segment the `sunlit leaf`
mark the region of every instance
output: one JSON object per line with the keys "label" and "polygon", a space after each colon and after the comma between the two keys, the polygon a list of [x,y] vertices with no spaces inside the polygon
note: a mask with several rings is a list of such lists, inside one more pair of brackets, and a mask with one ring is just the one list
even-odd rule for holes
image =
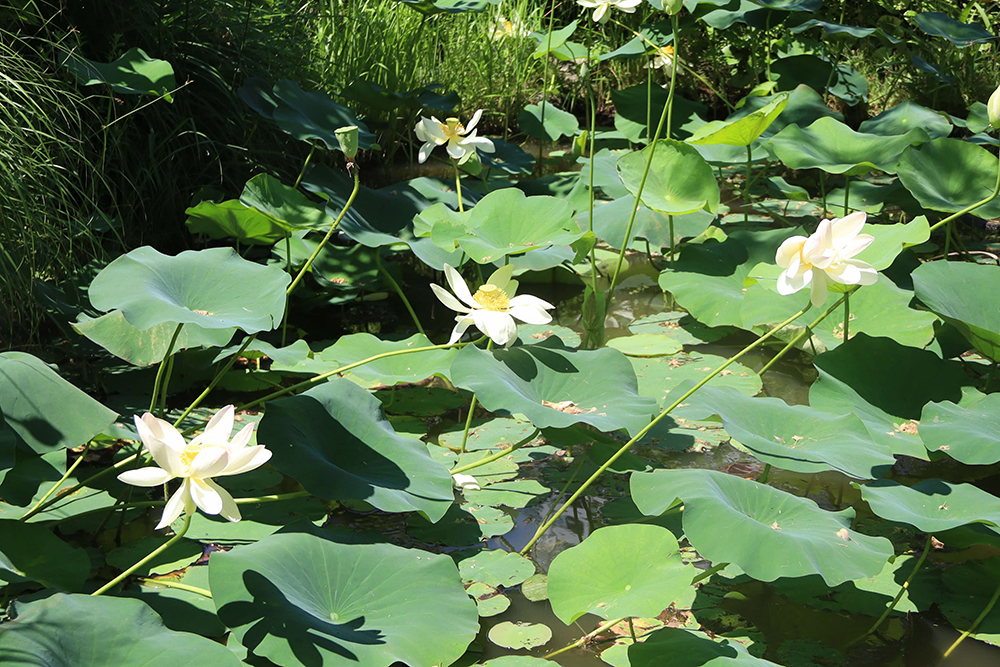
{"label": "sunlit leaf", "polygon": [[691,213],[703,209],[713,214],[718,209],[720,201],[720,189],[713,170],[693,146],[674,140],[660,140],[652,147],[647,147],[641,151],[628,153],[620,159],[617,164],[622,181],[631,194],[638,195],[650,150],[653,151],[652,160],[640,198],[643,203],[652,209],[669,214]]}
{"label": "sunlit leaf", "polygon": [[993,360],[1000,360],[1000,310],[996,305],[995,297],[1000,289],[1000,272],[993,266],[954,262],[928,262],[913,272],[914,289],[917,296],[927,307],[957,328],[979,352]]}
{"label": "sunlit leaf", "polygon": [[985,395],[975,392],[973,398],[964,400],[961,406],[951,402],[932,402],[924,406],[920,419],[919,436],[930,452],[942,452],[967,465],[989,465],[1000,461],[1000,393]]}
{"label": "sunlit leaf", "polygon": [[62,64],[68,68],[81,85],[108,84],[116,93],[127,94],[151,94],[161,96],[169,102],[173,101],[170,94],[176,87],[173,68],[169,62],[152,58],[139,48],[132,48],[116,60],[109,63],[100,63],[83,58],[75,50],[68,53]]}
{"label": "sunlit leaf", "polygon": [[[985,199],[992,195],[997,179],[997,157],[984,148],[973,143],[957,139],[941,138],[920,146],[912,146],[902,153],[897,165],[900,180],[922,206],[935,211],[956,212]],[[976,209],[974,214],[987,219],[1000,217],[1000,197]]]}

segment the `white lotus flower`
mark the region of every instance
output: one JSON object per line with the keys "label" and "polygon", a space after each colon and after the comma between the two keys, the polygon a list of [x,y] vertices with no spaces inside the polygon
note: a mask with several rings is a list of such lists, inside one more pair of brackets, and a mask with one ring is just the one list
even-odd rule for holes
{"label": "white lotus flower", "polygon": [[521,38],[527,37],[530,33],[521,20],[515,16],[509,20],[502,15],[498,15],[495,21],[491,22],[489,35],[492,40],[500,40],[514,37]]}
{"label": "white lotus flower", "polygon": [[472,294],[461,275],[450,265],[445,264],[444,269],[447,281],[456,297],[438,285],[430,284],[433,291],[446,306],[462,314],[455,318],[457,323],[448,344],[456,342],[472,324],[489,337],[498,345],[507,346],[515,340],[517,331],[514,319],[531,324],[545,324],[551,322],[551,315],[546,311],[555,307],[546,301],[530,295],[511,296],[516,292],[517,282],[511,279],[513,266],[509,265],[496,270],[485,284]]}
{"label": "white lotus flower", "polygon": [[146,467],[128,471],[119,475],[118,479],[124,483],[145,487],[162,485],[175,478],[182,478],[182,484],[167,502],[156,530],[167,526],[184,513],[192,514],[196,507],[206,514],[223,516],[231,521],[239,521],[241,517],[238,507],[230,494],[210,478],[240,474],[257,468],[270,459],[272,453],[262,445],[247,447],[253,431],[253,424],[248,424],[230,441],[234,420],[234,407],[230,404],[218,412],[208,423],[203,433],[186,443],[182,434],[171,425],[147,412],[140,419],[137,415],[134,420],[143,444],[159,467]]}
{"label": "white lotus flower", "polygon": [[476,111],[470,122],[468,127],[463,126],[457,118],[449,118],[443,123],[435,117],[428,118],[421,117],[414,129],[419,140],[425,142],[419,150],[418,160],[421,164],[426,161],[435,146],[447,144],[447,151],[450,157],[458,161],[462,162],[478,148],[488,153],[494,153],[495,147],[491,140],[483,137],[477,137],[475,127],[481,118],[482,109]]}
{"label": "white lotus flower", "polygon": [[653,53],[653,60],[646,65],[646,68],[661,68],[669,71],[672,67],[675,50],[672,44],[657,48]]}
{"label": "white lotus flower", "polygon": [[811,284],[810,300],[813,306],[821,307],[827,299],[829,281],[847,285],[871,285],[878,281],[878,272],[866,262],[852,258],[870,245],[874,239],[871,235],[859,233],[866,222],[866,212],[857,212],[840,219],[821,221],[816,232],[809,237],[793,236],[783,242],[776,252],[776,264],[784,269],[777,281],[777,291],[783,295],[791,294]]}
{"label": "white lotus flower", "polygon": [[593,19],[594,22],[606,23],[609,17],[609,8],[614,7],[628,13],[634,13],[637,7],[641,4],[642,0],[577,0],[578,4],[586,8],[594,8]]}
{"label": "white lotus flower", "polygon": [[454,485],[464,491],[467,490],[482,490],[478,482],[474,476],[461,473],[457,473],[452,475]]}

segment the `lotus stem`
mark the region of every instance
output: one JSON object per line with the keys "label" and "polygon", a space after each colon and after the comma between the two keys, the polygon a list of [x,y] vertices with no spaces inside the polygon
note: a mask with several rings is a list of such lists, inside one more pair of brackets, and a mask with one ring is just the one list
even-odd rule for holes
{"label": "lotus stem", "polygon": [[256,339],[258,334],[254,333],[246,338],[239,349],[232,355],[223,367],[213,378],[206,388],[183,412],[175,421],[173,425],[176,429],[188,415],[201,404],[201,403],[221,380],[245,351]]}
{"label": "lotus stem", "polygon": [[[157,406],[159,393],[160,393],[164,375],[168,361],[173,353],[176,342],[183,327],[183,323],[179,323],[175,329],[163,358],[158,368],[155,378],[149,410],[151,413]],[[166,386],[161,391],[166,392]]]}
{"label": "lotus stem", "polygon": [[[932,536],[928,534],[925,543],[923,551],[914,568],[906,580],[901,586],[897,594],[878,619],[871,627],[868,631],[848,644],[849,648],[875,632],[896,606],[904,594],[915,577],[927,556],[932,542]],[[951,647],[953,648],[958,642]]]}
{"label": "lotus stem", "polygon": [[947,659],[950,655],[966,638],[974,633],[980,624],[994,607],[1000,597],[1000,586],[998,586],[986,607],[975,620],[970,628],[962,633],[948,649],[944,653],[943,658]]}
{"label": "lotus stem", "polygon": [[192,592],[212,600],[212,594],[209,590],[193,586],[179,582],[166,579],[139,578],[140,583],[152,586],[164,586],[170,588]]}
{"label": "lotus stem", "polygon": [[[477,398],[476,394],[473,394],[470,404],[468,413],[463,432],[463,435],[460,449],[460,453],[465,453],[468,437],[476,406],[477,406]],[[493,341],[491,337],[488,341],[486,350],[489,352],[493,350]]]}
{"label": "lotus stem", "polygon": [[426,333],[419,319],[407,297],[397,282],[391,275],[389,271],[384,267],[381,257],[381,250],[377,248],[375,254],[376,260],[376,264],[379,271],[386,279],[398,295],[402,300],[416,327],[420,334],[426,337]]}
{"label": "lotus stem", "polygon": [[461,177],[458,162],[452,157],[452,162],[455,174],[455,178],[457,201],[458,210],[460,213],[464,213],[464,208],[461,184]]}
{"label": "lotus stem", "polygon": [[118,584],[138,569],[169,548],[186,534],[192,519],[192,513],[188,512],[185,516],[184,523],[180,531],[166,542],[106,584],[90,595],[95,596],[101,595]]}
{"label": "lotus stem", "polygon": [[849,339],[849,327],[850,313],[849,298],[850,294],[848,291],[843,298],[844,306],[843,338],[845,344]]}
{"label": "lotus stem", "polygon": [[624,617],[608,621],[600,625],[596,629],[570,644],[562,648],[549,653],[542,657],[545,659],[551,659],[555,656],[563,653],[583,645],[604,631],[624,621],[627,617]]}
{"label": "lotus stem", "polygon": [[43,497],[32,506],[27,513],[22,516],[19,520],[23,522],[40,511],[40,507],[53,495],[70,476],[83,461],[93,441],[88,441],[81,455],[67,469],[65,473],[43,496]]}
{"label": "lotus stem", "polygon": [[847,294],[825,310],[823,314],[807,326],[789,342],[771,359],[758,371],[758,376],[762,376],[767,371],[804,337],[812,332],[814,328],[834,311],[846,297],[846,296],[860,288],[856,287]]}

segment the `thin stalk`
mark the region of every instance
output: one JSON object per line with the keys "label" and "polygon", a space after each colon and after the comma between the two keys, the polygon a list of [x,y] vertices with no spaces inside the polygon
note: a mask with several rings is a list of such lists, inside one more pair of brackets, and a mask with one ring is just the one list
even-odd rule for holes
{"label": "thin stalk", "polygon": [[[466,446],[473,417],[477,403],[477,396],[473,394],[464,428],[460,451],[460,453],[466,453]],[[493,349],[493,340],[489,339],[486,347],[487,353]]]}
{"label": "thin stalk", "polygon": [[672,120],[672,109],[676,84],[677,64],[680,57],[678,33],[678,22],[677,15],[673,14],[671,20],[673,29],[675,50],[672,66],[670,85],[667,102],[661,114],[656,131],[647,148],[649,152],[628,222],[624,238],[620,246],[620,251],[607,293],[606,302],[609,306],[619,276],[626,251],[629,245],[636,215],[640,204],[642,194],[655,152],[656,144],[662,134],[665,123],[668,127],[668,137],[670,124]]}
{"label": "thin stalk", "polygon": [[851,180],[849,175],[845,177],[845,184],[844,207],[844,215],[845,217],[850,214],[849,203],[849,195]]}
{"label": "thin stalk", "polygon": [[198,594],[210,599],[213,597],[210,591],[205,589],[174,581],[165,579],[160,579],[140,578],[138,582],[151,586],[164,586],[169,588],[173,588]]}
{"label": "thin stalk", "polygon": [[[588,44],[587,64],[588,62],[587,75],[588,107],[590,115],[590,121],[589,152],[590,164],[588,190],[589,196],[588,229],[592,234],[594,227],[594,215],[595,201],[594,178],[595,165],[594,160],[595,150],[596,116],[596,104],[593,86],[592,73],[590,67],[590,57],[593,38],[592,32]],[[597,289],[597,278],[598,274],[596,258],[596,243],[590,248],[591,282],[591,287],[596,299]]]}
{"label": "thin stalk", "polygon": [[192,519],[192,513],[187,513],[181,530],[173,537],[139,561],[90,595],[95,596],[101,595],[118,584],[138,569],[169,548],[186,534]]}
{"label": "thin stalk", "polygon": [[461,466],[455,468],[449,471],[452,475],[468,471],[495,461],[508,455],[532,441],[534,439],[534,435],[521,441],[508,448],[501,449],[496,452],[477,461]]}
{"label": "thin stalk", "polygon": [[461,187],[460,172],[458,162],[452,158],[452,162],[455,173],[455,179],[457,200],[458,210],[460,213],[464,212],[464,207]]}
{"label": "thin stalk", "polygon": [[878,619],[871,627],[868,631],[848,644],[848,647],[853,646],[868,636],[875,632],[896,606],[916,575],[928,555],[932,540],[932,536],[928,534],[923,551],[910,575],[901,586],[897,594]]}
{"label": "thin stalk", "polygon": [[984,385],[983,389],[983,393],[989,393],[990,388],[993,379],[996,373],[998,367],[1000,367],[1000,361],[993,364],[987,374]]}
{"label": "thin stalk", "polygon": [[[289,311],[289,297],[286,292],[285,301],[285,309],[282,317],[281,330],[281,345],[283,348],[286,344],[287,326],[287,322]],[[285,239],[286,263],[286,272],[290,275],[292,275],[291,253],[290,246],[290,236],[286,236]]]}
{"label": "thin stalk", "polygon": [[155,377],[150,406],[148,411],[151,412],[157,407],[158,397],[161,390],[161,385],[168,361],[172,354],[176,342],[183,327],[183,323],[179,323],[176,328],[169,343],[163,359],[159,365],[156,377]]}
{"label": "thin stalk", "polygon": [[555,522],[583,493],[602,474],[674,409],[730,365],[761,345],[781,329],[794,321],[808,310],[810,306],[807,307],[773,328],[756,341],[748,346],[719,366],[664,410],[635,436],[627,442],[589,477],[581,486],[554,514],[550,519],[540,526],[535,535],[527,545],[519,552],[524,556],[538,540]]}
{"label": "thin stalk", "polygon": [[389,283],[401,299],[410,315],[417,329],[421,334],[426,336],[425,331],[419,319],[412,306],[397,282],[383,265],[380,250],[375,253],[377,267],[379,271]]}
{"label": "thin stalk", "polygon": [[286,290],[286,294],[290,295],[294,289],[301,280],[325,245],[339,225],[346,213],[350,208],[359,191],[360,186],[359,171],[356,167],[352,170],[354,175],[354,186],[351,193],[339,215],[331,225],[330,229],[303,266],[292,282]]}
{"label": "thin stalk", "polygon": [[756,481],[761,484],[766,484],[769,478],[772,468],[771,464],[767,463],[765,465],[761,475]]}
{"label": "thin stalk", "polygon": [[825,217],[827,213],[827,197],[825,179],[825,172],[821,170],[820,173],[820,181],[821,195],[823,210],[823,216]]}
{"label": "thin stalk", "polygon": [[582,646],[602,632],[622,622],[627,617],[624,617],[608,621],[601,625],[596,629],[570,644],[562,648],[549,653],[543,656],[544,659],[551,659],[555,656]]}
{"label": "thin stalk", "polygon": [[994,607],[1000,597],[1000,586],[998,586],[986,607],[976,619],[968,630],[964,631],[944,653],[943,658],[947,659],[950,655],[969,635],[973,634],[980,624]]}
{"label": "thin stalk", "polygon": [[746,229],[748,229],[749,223],[750,192],[752,163],[752,149],[751,145],[747,145],[747,155],[746,170],[744,192],[744,224]]}
{"label": "thin stalk", "polygon": [[698,575],[692,580],[691,584],[693,585],[701,581],[726,568],[731,563],[725,562],[716,564]]}
{"label": "thin stalk", "polygon": [[669,233],[670,237],[669,260],[670,267],[672,268],[674,263],[675,248],[674,225],[674,216],[669,214],[668,219]]}
{"label": "thin stalk", "polygon": [[843,337],[845,344],[849,339],[849,326],[850,312],[849,299],[850,293],[846,293],[843,299],[844,303],[844,314],[843,333]]}
{"label": "thin stalk", "polygon": [[26,514],[21,517],[20,521],[25,521],[38,512],[40,507],[51,497],[72,474],[83,461],[93,441],[88,441],[82,454],[73,463],[59,480],[44,494],[42,498],[33,505]]}
{"label": "thin stalk", "polygon": [[310,151],[307,156],[299,173],[293,185],[293,188],[297,188],[300,184],[306,170],[316,149],[316,144],[312,142],[310,144]]}
{"label": "thin stalk", "polygon": [[547,106],[548,74],[553,27],[556,0],[552,0],[549,10],[549,22],[547,32],[546,51],[543,64],[542,101],[540,115],[540,122],[543,129],[542,136],[539,140],[538,160],[537,164],[540,176],[544,171],[543,164],[544,142],[545,135],[544,130],[545,111]]}
{"label": "thin stalk", "polygon": [[224,366],[213,378],[206,388],[184,411],[175,421],[172,425],[176,428],[193,410],[197,408],[200,404],[221,380],[250,345],[257,337],[256,333],[247,337],[241,346],[230,358]]}
{"label": "thin stalk", "polygon": [[[811,334],[812,330],[824,319],[832,313],[847,297],[848,293],[824,311],[824,313],[810,324],[805,327],[803,331],[798,334],[790,341],[770,360],[757,372],[760,378],[767,371],[790,350],[807,334]],[[852,292],[859,288],[856,286]]]}
{"label": "thin stalk", "polygon": [[635,631],[632,617],[628,617],[627,621],[631,637],[634,644],[638,642]]}
{"label": "thin stalk", "polygon": [[160,394],[159,406],[157,411],[159,416],[163,416],[167,410],[166,405],[168,389],[173,369],[175,358],[173,354],[166,360],[166,369],[164,373],[162,387]]}

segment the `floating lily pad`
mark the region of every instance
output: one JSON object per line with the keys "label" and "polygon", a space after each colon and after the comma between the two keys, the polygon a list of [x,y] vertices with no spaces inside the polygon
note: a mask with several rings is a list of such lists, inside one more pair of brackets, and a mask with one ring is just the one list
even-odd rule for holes
{"label": "floating lily pad", "polygon": [[547,584],[548,586],[548,575],[539,573],[530,577],[522,583],[521,588],[522,595],[531,602],[538,602],[548,599]]}
{"label": "floating lily pad", "polygon": [[461,505],[452,505],[441,519],[436,523],[432,523],[416,513],[408,517],[406,522],[408,534],[424,542],[458,547],[471,546],[496,536],[505,534],[514,528],[513,519],[505,512],[497,508],[469,503]]}
{"label": "floating lily pad", "polygon": [[[208,515],[198,512],[193,515],[189,530],[185,535],[186,539],[205,543],[236,544],[256,541],[264,538],[289,525],[304,522],[319,525],[327,520],[329,512],[326,503],[314,497],[302,497],[279,501],[239,505],[242,518],[239,522],[231,522],[219,515]],[[179,518],[170,527],[177,533],[183,525],[185,519]],[[154,510],[154,516],[158,516],[159,510]]]}
{"label": "floating lily pad", "polygon": [[529,649],[545,645],[552,639],[552,633],[549,627],[542,624],[505,621],[494,626],[489,630],[488,637],[493,643],[504,648],[515,649]]}
{"label": "floating lily pad", "polygon": [[634,434],[647,424],[655,409],[654,400],[639,397],[636,391],[635,377],[627,358],[618,351],[606,348],[593,351],[574,351],[551,344],[557,341],[545,341],[536,345],[487,352],[470,345],[463,349],[452,364],[452,379],[456,385],[474,392],[486,409],[496,412],[501,410],[524,414],[535,426],[564,428],[576,423],[588,423],[603,431],[612,431],[623,428]]}
{"label": "floating lily pad", "polygon": [[452,553],[452,557],[456,559],[463,582],[469,583],[478,582],[494,587],[510,588],[523,582],[536,572],[534,563],[520,554],[499,550],[483,550]]}
{"label": "floating lily pad", "polygon": [[608,342],[608,346],[617,349],[627,356],[632,357],[657,357],[674,355],[681,351],[683,346],[680,342],[666,334],[654,333],[636,334],[614,338]]}
{"label": "floating lily pad", "polygon": [[666,333],[684,345],[696,345],[715,342],[739,330],[732,327],[707,327],[683,311],[674,311],[650,315],[639,318],[629,325],[629,330],[634,334],[651,333]]}
{"label": "floating lily pad", "polygon": [[81,589],[90,572],[90,558],[83,549],[70,546],[44,526],[10,519],[0,519],[0,583],[38,582],[45,586],[63,591],[72,591]]}
{"label": "floating lily pad", "polygon": [[[328,372],[382,354],[425,347],[433,347],[433,343],[420,333],[399,341],[383,340],[366,332],[339,337],[336,343],[312,354],[312,359],[305,359],[293,364],[273,365],[271,369],[319,373]],[[435,375],[441,375],[449,366],[451,361],[458,352],[454,349],[438,349],[381,358],[351,369],[352,374],[367,382],[389,385],[405,382],[416,382]]]}
{"label": "floating lily pad", "polygon": [[116,60],[109,63],[100,63],[83,58],[75,50],[68,53],[62,64],[69,69],[81,85],[107,84],[118,94],[151,94],[161,96],[169,102],[173,101],[170,93],[177,87],[173,69],[169,62],[152,58],[139,48],[132,48]]}
{"label": "floating lily pad", "polygon": [[877,575],[893,552],[892,544],[884,538],[869,537],[850,530],[854,509],[832,512],[820,509],[812,500],[795,496],[768,486],[716,471],[675,469],[633,474],[631,478],[632,495],[638,508],[646,515],[656,516],[679,503],[684,503],[683,524],[685,535],[701,556],[715,563],[729,562],[738,565],[750,576],[761,581],[819,573],[831,587],[846,581]]}
{"label": "floating lily pad", "polygon": [[[22,352],[0,352],[0,416],[17,436],[19,443],[38,454],[83,445],[114,422],[118,415],[61,377],[38,358]],[[4,447],[0,452],[0,457],[6,454],[6,460],[0,458],[0,470],[13,464],[13,451]],[[3,439],[10,443],[9,436]]]}
{"label": "floating lily pad", "polygon": [[[958,212],[992,195],[996,182],[997,158],[986,149],[973,143],[957,139],[941,138],[920,146],[912,146],[902,153],[897,165],[899,179],[924,208],[943,212]],[[975,215],[989,219],[1000,217],[1000,199],[995,199],[974,210]]]}
{"label": "floating lily pad", "polygon": [[960,48],[967,47],[974,44],[987,43],[998,38],[977,23],[968,24],[957,21],[940,12],[920,12],[915,15],[914,19],[919,28],[929,35],[943,37]]}
{"label": "floating lily pad", "polygon": [[698,570],[682,561],[677,540],[671,532],[658,526],[632,524],[599,528],[588,536],[581,544],[561,552],[550,565],[548,576],[548,595],[555,615],[568,626],[587,612],[608,620],[621,617],[655,617],[676,600],[689,587]]}
{"label": "floating lily pad", "polygon": [[386,412],[395,415],[407,415],[419,417],[433,417],[461,407],[465,405],[466,400],[460,393],[441,387],[433,387],[414,386],[379,390],[374,395],[380,400]]}
{"label": "floating lily pad", "polygon": [[285,291],[292,278],[281,269],[263,266],[243,259],[230,248],[215,248],[197,251],[185,251],[171,258],[146,245],[119,257],[101,271],[90,286],[89,295],[94,307],[103,311],[119,309],[129,323],[142,330],[167,322],[195,324],[206,329],[225,329],[237,327],[249,333],[271,330],[280,324],[285,305]]}
{"label": "floating lily pad", "polygon": [[996,306],[994,298],[1000,288],[1000,273],[995,266],[953,262],[928,262],[913,272],[914,287],[917,297],[931,310],[956,327],[981,354],[993,360],[1000,360],[1000,310]]}
{"label": "floating lily pad", "polygon": [[[522,444],[526,441],[534,438],[540,433],[532,423],[510,418],[495,418],[485,422],[481,421],[472,423],[465,446],[466,451],[505,449],[512,446]],[[461,447],[464,430],[464,424],[458,424],[453,429],[443,432],[439,435],[439,442],[442,446],[457,450]]]}
{"label": "floating lily pad", "polygon": [[385,544],[345,544],[307,533],[275,534],[255,544],[212,555],[209,564],[213,596],[221,620],[250,651],[279,664],[314,663],[343,660],[346,654],[358,667],[388,667],[397,661],[415,667],[452,664],[466,649],[478,630],[478,613],[461,584],[456,567],[449,557]]}
{"label": "floating lily pad", "polygon": [[782,469],[808,473],[821,472],[832,468],[857,479],[875,479],[880,477],[896,462],[889,447],[873,442],[863,423],[852,414],[834,415],[806,406],[792,406],[777,398],[751,398],[732,388],[706,387],[690,398],[690,405],[677,413],[685,417],[703,419],[714,414],[720,416],[727,432],[763,462]]}
{"label": "floating lily pad", "polygon": [[[684,391],[675,391],[680,387],[687,388],[695,382],[699,381],[726,361],[724,357],[695,353],[673,357],[639,358],[630,359],[638,381],[638,388],[640,395],[654,397],[663,409],[681,395]],[[753,396],[760,391],[762,386],[760,377],[751,369],[736,362],[709,382],[711,387],[729,387],[747,396]]]}
{"label": "floating lily pad", "polygon": [[544,102],[540,104],[529,104],[518,116],[518,123],[522,131],[532,138],[550,141],[555,141],[564,136],[573,137],[579,129],[579,123],[576,116],[558,108],[550,102]]}
{"label": "floating lily pad", "polygon": [[1000,499],[970,484],[954,484],[936,479],[928,479],[909,487],[890,480],[879,480],[861,486],[862,497],[868,503],[875,514],[890,521],[909,524],[926,533],[935,533],[960,527],[972,523],[982,523],[992,527],[1000,527]]}
{"label": "floating lily pad", "polygon": [[518,325],[518,340],[522,344],[535,344],[554,336],[559,339],[564,346],[571,348],[576,348],[580,346],[581,342],[581,338],[579,334],[569,328],[553,324],[535,325],[522,323]]}
{"label": "floating lily pad", "polygon": [[165,628],[159,616],[142,601],[124,598],[57,594],[47,598],[28,603],[13,602],[14,620],[7,622],[0,636],[0,663],[12,665],[44,665],[48,667],[104,667],[141,664],[145,667],[238,667],[243,664],[230,650],[216,642],[194,634],[176,632]]}
{"label": "floating lily pad", "polygon": [[514,509],[520,509],[540,501],[551,493],[550,489],[533,479],[520,479],[511,481],[504,481],[486,485],[481,490],[466,490],[464,494],[469,502],[487,506],[498,507],[502,506]]}
{"label": "floating lily pad", "polygon": [[[735,641],[722,638],[718,641],[714,641],[698,633],[679,628],[667,628],[655,631],[640,643],[628,646],[628,664],[632,667],[662,667],[667,664],[673,667],[778,667],[775,663],[752,656],[744,647]],[[669,656],[669,663],[664,662],[664,656]]]}
{"label": "floating lily pad", "polygon": [[930,452],[942,452],[967,465],[989,465],[1000,461],[1000,393],[983,395],[979,394],[972,401],[964,401],[962,406],[949,402],[929,403],[924,406],[919,425],[919,436]]}
{"label": "floating lily pad", "polygon": [[784,164],[793,169],[818,168],[828,173],[860,176],[874,169],[896,174],[896,163],[905,150],[912,145],[929,141],[928,134],[918,127],[902,135],[889,137],[855,132],[846,125],[831,118],[821,118],[805,128],[788,126],[769,140],[768,146]]}
{"label": "floating lily pad", "polygon": [[953,127],[946,114],[934,111],[909,100],[905,101],[884,111],[876,116],[861,123],[859,127],[859,132],[886,136],[904,135],[911,130],[919,128],[925,131],[931,140],[946,137],[951,133]]}
{"label": "floating lily pad", "polygon": [[511,603],[509,598],[501,593],[494,587],[479,583],[474,583],[466,588],[466,592],[475,600],[478,613],[481,618],[491,617],[502,613],[508,609]]}
{"label": "floating lily pad", "polygon": [[415,448],[411,439],[398,436],[383,416],[379,402],[366,391],[347,380],[337,379],[322,385],[300,395],[271,402],[258,430],[258,441],[266,443],[273,454],[270,464],[300,482],[310,493],[328,500],[360,499],[388,512],[421,511],[432,521],[440,520],[453,501],[451,476],[442,465],[432,460],[424,448]]}
{"label": "floating lily pad", "polygon": [[619,159],[617,165],[622,182],[633,196],[637,195],[649,153],[653,151],[652,162],[640,198],[642,203],[657,211],[675,215],[695,212],[702,209],[715,214],[720,202],[719,186],[711,167],[693,146],[676,140],[659,140],[653,147],[647,147],[641,151],[629,153]]}

